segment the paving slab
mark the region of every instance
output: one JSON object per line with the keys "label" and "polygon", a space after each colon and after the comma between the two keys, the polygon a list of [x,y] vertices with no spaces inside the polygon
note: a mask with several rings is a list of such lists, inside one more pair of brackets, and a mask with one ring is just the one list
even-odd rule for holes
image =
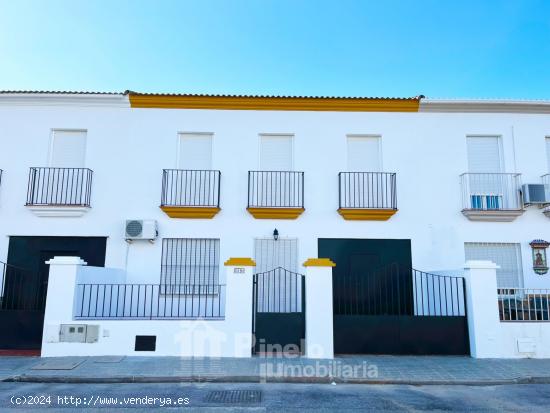
{"label": "paving slab", "polygon": [[71,358],[54,358],[52,359],[47,359],[31,367],[31,370],[72,370],[74,369],[86,360],[82,358],[77,359]]}

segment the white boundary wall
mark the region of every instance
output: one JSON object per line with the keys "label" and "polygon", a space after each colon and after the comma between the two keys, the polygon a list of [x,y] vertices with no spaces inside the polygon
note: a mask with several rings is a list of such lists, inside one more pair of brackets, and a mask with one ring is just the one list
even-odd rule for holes
{"label": "white boundary wall", "polygon": [[496,265],[488,261],[468,261],[465,265],[465,269],[468,321],[470,338],[471,356],[477,358],[550,358],[550,322],[523,322],[519,321],[501,322],[499,316],[498,299],[496,277]]}
{"label": "white boundary wall", "polygon": [[[73,320],[74,308],[76,300],[74,291],[80,275],[88,276],[90,272],[110,274],[110,269],[81,270],[86,263],[77,257],[56,257],[49,261],[50,269],[47,301],[44,322],[44,330],[41,355],[45,357],[62,356],[125,355],[134,355],[216,357],[250,357],[252,344],[252,267],[243,265],[244,272],[235,273],[234,266],[227,266],[227,302],[224,320],[210,320],[206,319],[186,320]],[[82,324],[99,326],[99,334],[98,341],[94,343],[75,343],[59,342],[60,324]],[[155,352],[134,351],[135,335],[157,335]]]}

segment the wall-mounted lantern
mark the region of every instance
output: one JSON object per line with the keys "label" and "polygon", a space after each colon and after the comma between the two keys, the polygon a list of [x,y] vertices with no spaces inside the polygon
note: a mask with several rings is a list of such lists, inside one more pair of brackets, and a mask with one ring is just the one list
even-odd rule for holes
{"label": "wall-mounted lantern", "polygon": [[276,242],[277,241],[279,237],[279,233],[277,229],[274,229],[273,234],[273,238]]}
{"label": "wall-mounted lantern", "polygon": [[550,243],[546,241],[538,239],[539,240],[534,240],[529,244],[532,249],[533,265],[533,269],[537,274],[542,275],[546,274],[549,270],[548,265],[546,253],[546,249],[550,246]]}

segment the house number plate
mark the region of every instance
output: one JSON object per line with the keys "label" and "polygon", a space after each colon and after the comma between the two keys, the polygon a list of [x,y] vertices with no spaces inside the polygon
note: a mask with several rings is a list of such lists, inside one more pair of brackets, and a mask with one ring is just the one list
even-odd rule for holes
{"label": "house number plate", "polygon": [[245,273],[245,268],[241,267],[238,267],[234,268],[234,273],[236,273],[240,274]]}

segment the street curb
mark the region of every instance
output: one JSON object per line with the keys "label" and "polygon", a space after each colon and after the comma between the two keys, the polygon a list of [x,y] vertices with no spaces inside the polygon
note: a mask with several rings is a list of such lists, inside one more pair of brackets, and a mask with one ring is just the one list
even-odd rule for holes
{"label": "street curb", "polygon": [[44,383],[105,384],[118,383],[122,384],[139,383],[282,383],[305,384],[360,384],[383,385],[411,385],[415,386],[438,385],[490,386],[499,385],[528,384],[550,384],[550,377],[520,377],[507,379],[469,380],[433,380],[373,379],[353,378],[347,379],[326,377],[270,377],[248,376],[221,376],[217,377],[201,376],[135,376],[85,377],[30,375],[16,375],[3,380],[1,382]]}

